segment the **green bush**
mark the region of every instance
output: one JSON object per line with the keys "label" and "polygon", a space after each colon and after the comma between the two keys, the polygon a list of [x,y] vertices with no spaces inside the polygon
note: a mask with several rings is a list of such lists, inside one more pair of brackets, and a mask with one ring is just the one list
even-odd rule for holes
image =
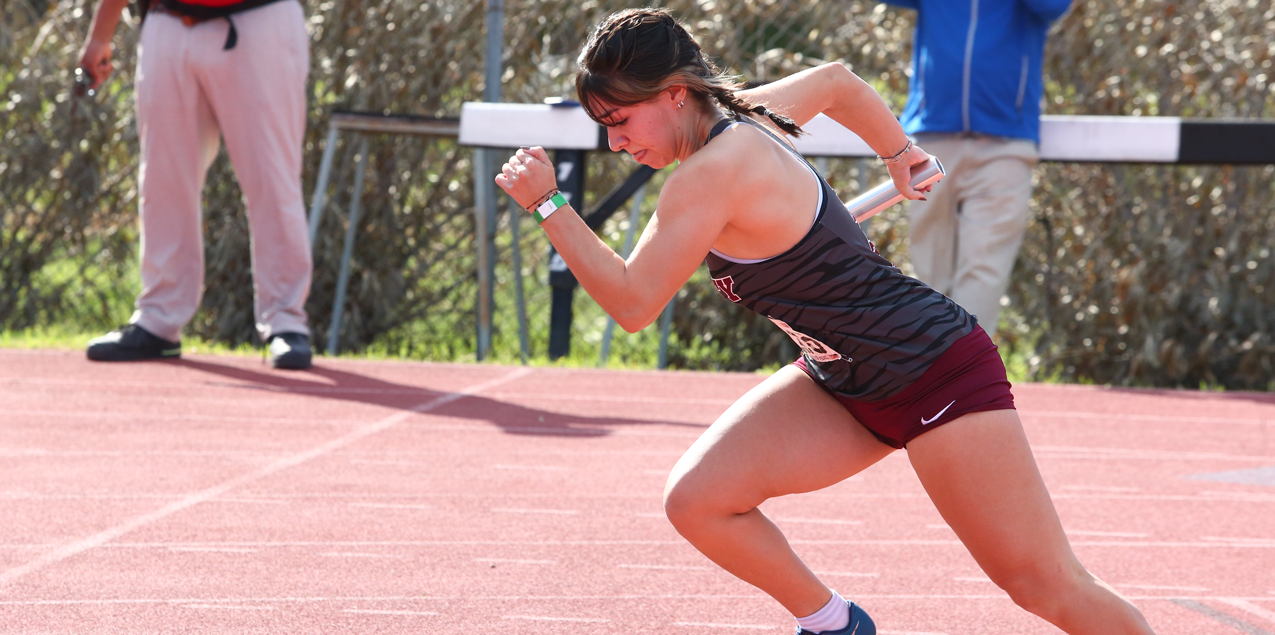
{"label": "green bush", "polygon": [[[1273,167],[1046,164],[1037,169],[1034,217],[1008,297],[999,343],[1020,360],[1026,376],[1108,384],[1271,389],[1275,274],[1269,252],[1275,229],[1271,214]],[[136,135],[131,102],[136,24],[128,21],[116,36],[117,73],[94,100],[74,103],[67,91],[92,6],[80,0],[15,0],[0,6],[0,330],[13,331],[59,323],[94,332],[126,320],[136,289]],[[1079,0],[1053,30],[1046,58],[1046,113],[1069,114],[1274,117],[1275,9],[1257,0]],[[373,137],[341,347],[447,361],[474,355],[476,285],[471,152],[450,140]],[[462,102],[481,99],[485,43],[483,3],[467,0],[306,2],[312,43],[311,108],[303,189],[312,193],[329,112],[338,109],[458,116]],[[840,60],[873,84],[898,111],[908,84],[912,13],[862,1],[743,0],[736,2],[663,1],[689,24],[710,54],[748,81],[768,81],[824,61]],[[506,3],[503,99],[519,103],[571,95],[572,66],[591,24],[627,2],[526,0]],[[188,334],[232,346],[253,341],[247,230],[239,190],[223,153],[210,171],[206,193],[207,293]],[[670,362],[681,368],[750,370],[782,364],[795,351],[774,327],[719,298],[701,271],[679,294]],[[511,286],[514,273],[525,275],[533,355],[543,356],[548,323],[547,244],[534,224],[521,223],[522,272],[510,272],[508,214],[500,219],[495,358],[518,359]],[[315,249],[315,278],[308,308],[318,340],[327,331],[349,201],[356,138],[341,139],[326,212]],[[872,221],[870,233],[884,254],[908,270],[905,215],[896,210]],[[586,202],[591,205],[635,167],[625,158],[595,152],[588,173]],[[878,166],[833,159],[826,173],[845,198],[885,177]],[[581,293],[573,345],[581,364],[595,352],[605,318]],[[616,364],[652,364],[656,335],[646,331],[636,336],[617,335],[613,358]],[[626,222],[620,213],[601,232],[615,246]],[[653,211],[656,187],[644,203],[644,219]]]}

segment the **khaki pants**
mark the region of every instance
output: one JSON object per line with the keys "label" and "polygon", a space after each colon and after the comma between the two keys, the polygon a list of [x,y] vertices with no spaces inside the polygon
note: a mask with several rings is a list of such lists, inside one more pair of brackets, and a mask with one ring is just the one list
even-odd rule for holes
{"label": "khaki pants", "polygon": [[945,294],[977,317],[979,323],[990,336],[996,332],[1000,310],[1000,301],[1007,288],[1010,275],[1028,223],[1032,171],[1039,158],[1037,145],[1029,140],[982,136],[935,135],[917,135],[917,143],[928,153],[939,158],[947,171],[947,175],[927,197],[929,202],[915,201],[910,202],[910,255],[917,277],[928,285]]}
{"label": "khaki pants", "polygon": [[176,340],[197,309],[204,289],[204,247],[201,200],[205,177],[223,137],[245,199],[250,229],[256,324],[262,338],[284,332],[309,333],[304,306],[309,289],[313,264],[301,188],[302,147],[306,120],[306,79],[310,63],[304,13],[298,1],[284,0],[232,16],[239,38],[232,50],[223,50],[230,24],[222,18],[187,26],[170,14],[150,13],[141,32],[135,92],[141,156],[140,169],[141,271],[143,286],[131,321],[165,339]]}

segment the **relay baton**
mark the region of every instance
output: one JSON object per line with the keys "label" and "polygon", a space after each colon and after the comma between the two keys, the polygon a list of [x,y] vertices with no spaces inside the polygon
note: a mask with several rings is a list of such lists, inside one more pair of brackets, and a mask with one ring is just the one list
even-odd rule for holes
{"label": "relay baton", "polygon": [[[888,181],[844,203],[856,222],[861,222],[904,200],[903,194],[899,192],[892,181]],[[913,188],[920,190],[935,184],[945,176],[945,171],[937,156],[911,167],[911,184]]]}

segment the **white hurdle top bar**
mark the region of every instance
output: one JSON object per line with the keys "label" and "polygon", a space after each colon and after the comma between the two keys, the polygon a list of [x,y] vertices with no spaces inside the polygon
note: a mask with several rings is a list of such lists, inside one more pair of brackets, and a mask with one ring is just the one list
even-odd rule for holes
{"label": "white hurdle top bar", "polygon": [[597,150],[604,147],[602,127],[588,117],[583,108],[576,106],[474,102],[463,103],[458,141],[463,145],[499,148],[515,148],[521,146],[539,146],[551,149]]}
{"label": "white hurdle top bar", "polygon": [[[1041,121],[1040,158],[1046,161],[1144,163],[1225,163],[1258,164],[1275,163],[1275,122],[1267,120],[1190,120],[1174,117],[1044,115]],[[577,106],[469,102],[464,104],[459,127],[459,142],[464,145],[499,148],[538,146],[553,149],[606,150],[605,131]],[[793,140],[798,152],[813,157],[873,157],[877,155],[857,135],[822,114],[802,127],[809,133]]]}

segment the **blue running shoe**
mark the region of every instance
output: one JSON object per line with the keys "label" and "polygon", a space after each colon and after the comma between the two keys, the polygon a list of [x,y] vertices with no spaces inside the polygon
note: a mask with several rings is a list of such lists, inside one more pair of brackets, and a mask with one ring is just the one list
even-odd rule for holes
{"label": "blue running shoe", "polygon": [[863,609],[852,601],[847,600],[850,614],[849,624],[845,628],[835,631],[823,631],[817,634],[798,627],[796,635],[876,635],[876,630],[874,622]]}

